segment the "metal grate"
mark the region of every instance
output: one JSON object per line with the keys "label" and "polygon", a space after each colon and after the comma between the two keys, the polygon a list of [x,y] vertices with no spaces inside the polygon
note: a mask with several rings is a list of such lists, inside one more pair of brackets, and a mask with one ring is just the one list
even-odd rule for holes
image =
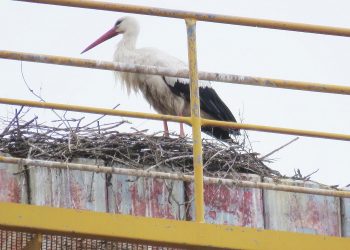
{"label": "metal grate", "polygon": [[3,250],[10,250],[23,249],[27,244],[29,242],[34,238],[34,235],[29,233],[10,231],[4,230],[0,230],[0,249]]}
{"label": "metal grate", "polygon": [[[173,248],[149,245],[150,244],[139,244],[124,242],[105,240],[99,240],[87,238],[79,238],[44,234],[46,235],[42,235],[41,250],[59,250],[63,249],[70,250],[136,250],[184,250],[186,249]],[[6,230],[0,230],[0,250],[19,250],[24,249],[30,245],[32,240],[35,238],[36,234]]]}

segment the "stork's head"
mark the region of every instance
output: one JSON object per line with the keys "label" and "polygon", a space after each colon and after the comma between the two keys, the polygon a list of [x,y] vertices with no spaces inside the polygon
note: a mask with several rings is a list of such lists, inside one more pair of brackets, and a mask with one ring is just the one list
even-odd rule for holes
{"label": "stork's head", "polygon": [[128,17],[123,17],[117,20],[113,27],[104,34],[94,42],[81,52],[82,53],[83,53],[91,49],[107,40],[120,34],[129,35],[133,35],[137,36],[139,32],[139,26],[137,21],[134,17],[126,16]]}

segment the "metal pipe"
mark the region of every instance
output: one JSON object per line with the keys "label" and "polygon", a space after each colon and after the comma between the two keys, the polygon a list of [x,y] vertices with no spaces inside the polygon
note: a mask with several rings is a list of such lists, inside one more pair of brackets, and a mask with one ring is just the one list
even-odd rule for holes
{"label": "metal pipe", "polygon": [[71,105],[56,103],[46,102],[42,102],[26,100],[15,99],[5,98],[0,98],[0,103],[4,104],[24,106],[28,106],[40,108],[62,110],[90,113],[99,114],[118,116],[127,117],[139,118],[157,120],[164,120],[168,121],[181,122],[189,124],[191,123],[190,117],[185,117],[166,115],[147,113],[129,111],[117,110],[112,109],[91,107],[87,106]]}
{"label": "metal pipe", "polygon": [[[0,156],[0,162],[11,164],[17,164],[21,166],[41,167],[83,171],[101,173],[107,173],[132,176],[150,178],[167,179],[188,182],[194,182],[194,176],[180,173],[170,173],[144,170],[140,169],[134,169],[110,167],[97,165],[83,164],[64,162],[49,161],[45,160],[30,159],[11,157]],[[350,191],[328,189],[301,187],[275,183],[255,182],[251,181],[227,179],[204,176],[203,182],[207,184],[223,184],[231,187],[254,188],[279,191],[288,192],[311,194],[346,198],[350,198]]]}
{"label": "metal pipe", "polygon": [[280,127],[276,127],[261,125],[251,124],[237,123],[221,121],[202,119],[202,127],[207,125],[232,128],[237,128],[247,130],[259,131],[264,132],[283,134],[296,135],[310,137],[329,139],[337,140],[350,141],[350,135],[348,134],[331,133],[327,132],[317,131],[305,130],[285,128]]}
{"label": "metal pipe", "polygon": [[106,2],[87,0],[82,0],[78,1],[74,0],[16,0],[23,2],[41,3],[46,4],[84,8],[101,10],[121,12],[164,17],[187,19],[192,19],[200,21],[222,23],[246,26],[266,28],[272,29],[294,31],[329,35],[350,37],[350,28],[342,28],[326,26],[308,24],[289,22],[277,21],[273,20],[252,18],[232,16],[207,13],[196,12],[176,10],[143,6],[131,5]]}
{"label": "metal pipe", "polygon": [[[178,77],[189,78],[189,70],[184,68],[180,70],[176,69],[158,67],[143,65],[136,65],[112,62],[105,61],[101,61],[59,56],[40,54],[28,53],[12,51],[0,50],[0,58],[15,60],[62,65],[89,68],[136,73],[143,73],[155,75],[160,75]],[[287,80],[269,78],[253,77],[240,75],[201,71],[197,73],[200,80],[204,80],[239,84],[264,87],[268,87],[288,89],[308,91],[328,93],[350,95],[350,87],[332,84],[323,84],[307,82]]]}
{"label": "metal pipe", "polygon": [[195,206],[195,220],[198,222],[205,222],[204,217],[204,198],[203,175],[203,167],[202,150],[201,127],[200,102],[198,79],[196,41],[196,21],[193,19],[186,19],[188,50],[189,71],[190,85],[190,95],[191,117],[192,130],[193,146],[193,162],[195,182],[194,181],[195,190],[194,188]]}
{"label": "metal pipe", "polygon": [[[127,117],[141,118],[145,119],[162,120],[187,123],[187,124],[191,124],[191,117],[182,117],[147,113],[127,111],[91,107],[85,106],[71,105],[55,103],[33,101],[27,100],[4,98],[0,98],[0,104],[4,104],[35,107],[40,108],[63,110],[79,112],[91,113]],[[266,126],[262,125],[238,123],[219,121],[205,119],[201,118],[201,125],[208,125],[243,129],[250,130],[274,133],[297,135],[311,137],[340,140],[350,141],[350,135],[346,134],[331,133],[318,131],[303,130],[286,128]]]}

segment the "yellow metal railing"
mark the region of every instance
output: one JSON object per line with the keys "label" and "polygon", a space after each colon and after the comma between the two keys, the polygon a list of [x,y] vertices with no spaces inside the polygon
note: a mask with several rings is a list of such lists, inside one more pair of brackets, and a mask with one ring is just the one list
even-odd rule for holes
{"label": "yellow metal railing", "polygon": [[[100,108],[85,106],[63,104],[59,103],[43,102],[27,100],[4,98],[0,98],[0,103],[4,104],[26,106],[49,109],[65,110],[70,111],[109,115],[127,117],[139,118],[157,120],[162,120],[187,123],[192,124],[191,117],[183,117],[167,115],[148,113],[129,111]],[[225,127],[273,133],[296,135],[311,137],[330,139],[337,140],[350,141],[350,135],[346,134],[331,133],[327,132],[306,130],[295,129],[252,124],[239,123],[219,121],[200,118],[201,125]]]}
{"label": "yellow metal railing", "polygon": [[[175,72],[170,69],[159,68],[141,65],[126,65],[114,63],[44,55],[32,54],[8,51],[0,51],[0,57],[10,59],[84,67],[154,74],[162,74],[173,76],[189,77],[191,84],[191,117],[183,117],[106,109],[53,103],[46,103],[24,100],[0,98],[0,103],[75,111],[133,117],[184,122],[192,125],[193,135],[193,163],[195,171],[195,214],[196,222],[204,222],[203,179],[202,145],[201,138],[201,125],[208,125],[219,126],[276,133],[300,135],[340,140],[350,140],[350,135],[293,129],[273,127],[250,124],[242,124],[204,119],[200,118],[200,108],[198,82],[198,77],[202,79],[259,86],[293,89],[350,95],[350,87],[273,79],[241,76],[197,71],[196,48],[196,21],[205,21],[276,29],[350,37],[350,29],[268,20],[191,12],[121,4],[86,0],[77,1],[71,0],[20,0],[22,1],[103,10],[124,12],[184,19],[186,21],[188,46],[189,69]],[[344,250],[349,241],[341,240],[333,241],[332,237],[323,237],[323,241],[328,243],[321,246],[317,245],[317,249],[331,243],[338,244]],[[316,249],[313,239],[308,244],[309,249]],[[43,230],[59,230],[59,223],[52,229],[48,226]],[[26,221],[28,226],[36,224],[36,220]],[[289,238],[289,247],[296,243]],[[249,246],[249,249],[261,249],[261,247]],[[242,244],[239,248],[248,249],[247,245]],[[234,246],[228,243],[221,247]],[[164,237],[171,237],[171,234],[164,234]],[[258,232],[255,239],[262,236]],[[270,246],[274,241],[267,240]],[[149,227],[156,222],[147,223]],[[82,233],[88,232],[82,228]],[[24,222],[19,220],[18,225]],[[0,205],[0,210],[5,208]],[[111,231],[115,230],[111,225]],[[19,211],[26,211],[19,208]],[[132,222],[132,219],[125,219]],[[246,237],[243,232],[242,237]],[[192,240],[189,237],[188,242]],[[305,236],[297,238],[301,239]]]}
{"label": "yellow metal railing", "polygon": [[178,249],[196,249],[200,250],[207,249],[233,249],[256,250],[324,250],[349,250],[350,238],[327,237],[320,235],[312,235],[299,233],[281,232],[245,227],[245,228],[226,225],[218,225],[203,223],[131,216],[70,209],[44,207],[10,203],[3,203],[0,207],[0,214],[6,214],[6,216],[0,216],[0,222],[14,229],[20,228],[24,231],[49,235],[58,233],[75,237],[83,238],[88,237],[109,240],[118,240],[137,243],[151,244],[161,246],[157,248],[140,248],[136,247],[124,248],[83,248],[66,246],[62,249],[168,249],[169,246]]}
{"label": "yellow metal railing", "polygon": [[[187,69],[176,70],[167,68],[143,65],[134,65],[115,62],[101,61],[86,59],[41,54],[27,53],[14,51],[0,50],[0,58],[16,60],[50,64],[62,65],[107,70],[137,73],[144,73],[148,74],[169,76],[185,78],[189,78],[189,70]],[[328,93],[337,94],[350,95],[350,87],[348,86],[332,84],[325,84],[297,81],[268,78],[257,77],[211,72],[198,71],[198,78],[201,80],[205,80],[218,82],[222,82],[246,85],[263,87],[267,87],[287,89],[307,91]]]}
{"label": "yellow metal railing", "polygon": [[190,83],[190,95],[191,117],[192,132],[193,144],[193,157],[194,177],[194,182],[195,190],[194,188],[195,206],[195,220],[198,222],[204,222],[204,198],[203,175],[202,143],[201,132],[201,124],[200,105],[200,101],[198,79],[197,59],[196,42],[196,19],[186,19],[187,32],[188,48],[189,73]]}
{"label": "yellow metal railing", "polygon": [[65,6],[76,7],[100,10],[121,12],[155,16],[184,19],[191,19],[201,21],[230,24],[264,28],[284,30],[304,32],[329,35],[350,37],[350,29],[308,24],[287,22],[263,19],[252,18],[232,16],[223,15],[208,13],[195,12],[151,7],[131,5],[99,1],[85,0],[16,0],[16,1],[47,4]]}

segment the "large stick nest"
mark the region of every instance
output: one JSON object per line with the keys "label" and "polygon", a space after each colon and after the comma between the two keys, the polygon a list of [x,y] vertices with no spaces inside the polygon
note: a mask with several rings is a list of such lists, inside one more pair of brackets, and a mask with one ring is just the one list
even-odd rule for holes
{"label": "large stick nest", "polygon": [[[143,131],[138,131],[127,133],[117,131],[127,121],[105,124],[101,124],[97,121],[81,126],[81,120],[71,120],[63,119],[49,124],[53,125],[38,124],[37,117],[26,122],[17,115],[12,119],[1,119],[2,132],[0,136],[0,152],[7,153],[15,157],[50,160],[69,161],[78,157],[98,159],[104,160],[107,166],[118,164],[124,167],[158,170],[157,168],[165,166],[177,172],[189,173],[193,172],[192,142],[190,138],[180,138],[174,134],[171,138],[165,138],[161,133],[153,134],[147,134]],[[253,173],[261,176],[280,177],[280,173],[269,168],[264,164],[263,160],[259,159],[259,154],[247,149],[244,142],[225,143],[212,139],[203,139],[203,152],[204,170],[206,175],[224,177],[233,176],[237,173]]]}

